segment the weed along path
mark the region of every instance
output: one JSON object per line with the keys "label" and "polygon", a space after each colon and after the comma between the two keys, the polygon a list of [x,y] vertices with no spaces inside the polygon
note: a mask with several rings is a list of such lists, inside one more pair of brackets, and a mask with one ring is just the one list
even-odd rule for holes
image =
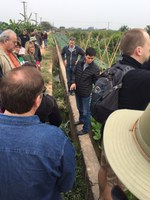
{"label": "weed along path", "polygon": [[50,51],[49,47],[48,49],[45,49],[42,45],[41,52],[42,56],[41,69],[43,76],[44,77],[47,90],[47,93],[51,95],[52,95],[52,59],[50,55]]}
{"label": "weed along path", "polygon": [[[77,136],[76,132],[78,131],[81,125],[76,127],[74,125],[74,121],[78,120],[78,113],[76,105],[76,101],[74,96],[67,96],[70,110],[70,114],[71,134],[74,139],[78,142],[82,152],[85,166],[85,177],[87,181],[87,185],[88,189],[87,193],[85,200],[97,200],[99,197],[98,175],[98,170],[99,172],[100,165],[96,154],[90,137],[90,134],[88,134],[81,136]],[[63,63],[59,47],[58,46],[56,41],[55,40],[56,45],[57,53],[59,61],[60,71],[60,75],[64,85],[66,92],[67,90],[67,84],[65,67]]]}

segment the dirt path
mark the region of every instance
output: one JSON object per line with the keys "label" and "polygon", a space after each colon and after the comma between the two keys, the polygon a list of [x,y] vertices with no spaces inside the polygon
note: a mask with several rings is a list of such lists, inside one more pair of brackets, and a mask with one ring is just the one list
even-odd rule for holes
{"label": "dirt path", "polygon": [[42,46],[40,50],[41,50],[41,54],[44,55],[45,55],[46,51],[45,47],[44,49],[44,44],[42,44]]}

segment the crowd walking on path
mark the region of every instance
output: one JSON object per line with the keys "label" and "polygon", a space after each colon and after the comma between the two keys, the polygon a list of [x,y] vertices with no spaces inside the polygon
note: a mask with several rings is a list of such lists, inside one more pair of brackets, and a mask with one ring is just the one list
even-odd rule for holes
{"label": "crowd walking on path", "polygon": [[[7,29],[0,34],[0,105],[1,109],[0,118],[0,158],[1,162],[0,169],[1,187],[0,199],[4,200],[9,199],[14,199],[18,200],[23,199],[57,200],[61,199],[61,193],[69,191],[74,187],[76,173],[75,150],[73,145],[69,139],[59,127],[62,121],[58,105],[54,97],[47,94],[43,77],[42,78],[41,67],[42,56],[40,50],[44,39],[44,48],[47,48],[47,42],[48,36],[45,30],[42,37],[36,29],[29,35],[25,30],[19,37],[13,30]],[[102,126],[101,132],[103,135],[101,156],[100,163],[101,167],[97,171],[100,195],[99,200],[126,200],[127,198],[124,191],[128,189],[132,192],[134,196],[141,200],[146,200],[150,199],[150,178],[149,174],[150,166],[150,143],[149,139],[150,91],[149,87],[150,83],[150,69],[149,65],[150,49],[150,37],[146,30],[139,28],[135,28],[129,30],[123,34],[120,43],[120,50],[121,58],[118,62],[125,66],[129,66],[135,69],[127,72],[123,78],[118,98],[119,109],[111,114]],[[78,46],[74,37],[70,37],[68,44],[62,48],[61,54],[66,72],[67,82],[68,86],[67,91],[68,96],[75,99],[80,118],[75,122],[74,126],[82,125],[82,129],[76,134],[81,137],[90,133],[91,129],[91,110],[90,110],[92,90],[99,78],[100,70],[94,60],[97,51],[89,45],[85,50]],[[139,186],[142,182],[143,187]]]}

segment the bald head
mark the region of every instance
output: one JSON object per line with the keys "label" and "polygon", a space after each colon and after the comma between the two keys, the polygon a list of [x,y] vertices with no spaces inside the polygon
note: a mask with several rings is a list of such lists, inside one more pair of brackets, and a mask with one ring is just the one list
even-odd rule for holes
{"label": "bald head", "polygon": [[120,48],[122,55],[127,55],[132,57],[142,64],[149,58],[150,46],[150,39],[149,35],[146,31],[146,30],[139,28],[133,28],[135,29],[131,29],[124,34],[120,42]]}
{"label": "bald head", "polygon": [[22,114],[28,112],[32,107],[36,98],[42,91],[44,87],[44,81],[43,79],[40,71],[33,67],[25,66],[21,67],[18,67],[7,73],[2,78],[0,82],[0,91],[2,102],[3,107],[7,110],[12,113]]}
{"label": "bald head", "polygon": [[4,31],[0,34],[0,45],[3,50],[7,53],[7,52],[10,53],[8,52],[13,52],[15,48],[15,46],[17,43],[17,36],[15,32],[9,29]]}
{"label": "bald head", "polygon": [[6,40],[10,40],[12,37],[16,37],[17,39],[17,37],[16,33],[12,30],[10,29],[8,29],[4,31],[0,34],[0,43],[2,43]]}

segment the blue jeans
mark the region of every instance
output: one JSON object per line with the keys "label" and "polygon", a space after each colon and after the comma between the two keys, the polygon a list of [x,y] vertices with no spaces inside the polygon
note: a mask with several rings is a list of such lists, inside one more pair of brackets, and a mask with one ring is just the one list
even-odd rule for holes
{"label": "blue jeans", "polygon": [[74,67],[70,66],[72,67],[69,66],[66,66],[66,73],[68,88],[68,92],[70,92],[70,89],[72,77],[74,72],[74,68],[76,67],[72,66]]}
{"label": "blue jeans", "polygon": [[79,121],[83,122],[83,130],[84,132],[88,132],[90,129],[90,102],[91,98],[90,96],[86,97],[81,97],[77,95],[76,94],[77,109],[78,107],[79,115]]}

